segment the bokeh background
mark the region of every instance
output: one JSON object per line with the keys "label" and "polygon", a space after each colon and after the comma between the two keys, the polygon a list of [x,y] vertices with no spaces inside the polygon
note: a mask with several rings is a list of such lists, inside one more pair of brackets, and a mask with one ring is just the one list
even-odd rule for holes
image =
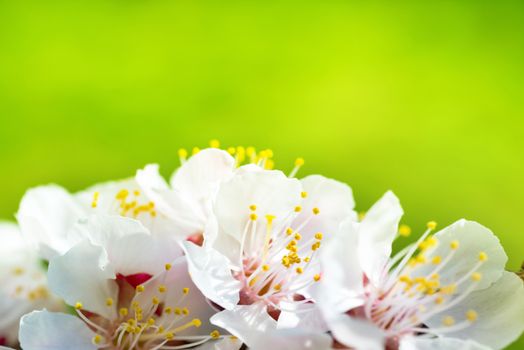
{"label": "bokeh background", "polygon": [[[289,170],[298,155],[307,161],[300,174],[321,173],[349,183],[353,187],[359,210],[365,210],[388,188],[400,196],[406,213],[404,222],[420,233],[429,219],[443,226],[463,217],[484,223],[499,236],[509,256],[509,269],[517,270],[524,257],[524,3],[520,1],[304,1],[183,1],[149,0],[32,1],[0,0],[0,217],[11,219],[27,187],[54,182],[76,191],[95,182],[131,176],[137,168],[151,162],[159,162],[166,176],[178,165],[177,148],[203,146],[216,137],[225,145],[250,145],[274,150],[277,167]],[[524,348],[523,339],[511,349]]]}

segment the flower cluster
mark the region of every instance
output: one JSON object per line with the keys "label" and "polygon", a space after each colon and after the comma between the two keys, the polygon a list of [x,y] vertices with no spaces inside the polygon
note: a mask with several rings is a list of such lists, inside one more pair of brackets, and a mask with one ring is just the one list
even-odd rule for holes
{"label": "flower cluster", "polygon": [[517,339],[524,330],[524,287],[519,275],[504,270],[507,257],[497,238],[489,229],[473,221],[461,220],[437,232],[435,222],[429,222],[417,241],[392,255],[394,240],[411,234],[411,228],[400,224],[403,211],[396,196],[389,191],[364,214],[357,216],[351,188],[345,184],[316,174],[298,180],[295,176],[304,162],[300,157],[289,175],[274,169],[272,151],[238,147],[221,150],[215,140],[207,150],[179,151],[181,164],[168,182],[161,176],[157,165],[148,165],[130,179],[100,184],[73,194],[54,184],[30,189],[23,197],[14,223],[0,223],[0,348],[12,347],[27,350],[77,350],[262,349],[361,349],[365,350],[500,349]]}

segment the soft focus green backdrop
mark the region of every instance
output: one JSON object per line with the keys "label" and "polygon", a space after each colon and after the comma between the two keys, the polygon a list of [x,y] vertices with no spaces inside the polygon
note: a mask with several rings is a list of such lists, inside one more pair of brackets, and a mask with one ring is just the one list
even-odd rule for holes
{"label": "soft focus green backdrop", "polygon": [[497,233],[509,254],[509,269],[517,269],[524,258],[524,137],[524,5],[522,1],[270,1],[188,1],[148,0],[32,1],[0,1],[0,149],[1,217],[11,218],[26,188],[54,181],[76,191],[97,181],[128,176],[148,162],[159,162],[167,175],[178,165],[176,150],[180,147],[205,146],[210,138],[219,138],[223,145],[250,145],[273,148],[278,166],[289,170],[296,155],[307,159],[301,174],[321,173],[347,182],[353,187],[359,210],[364,210],[387,189],[393,189],[400,197],[406,211],[405,221],[419,233],[426,221],[434,219],[442,226],[464,217],[480,221]]}

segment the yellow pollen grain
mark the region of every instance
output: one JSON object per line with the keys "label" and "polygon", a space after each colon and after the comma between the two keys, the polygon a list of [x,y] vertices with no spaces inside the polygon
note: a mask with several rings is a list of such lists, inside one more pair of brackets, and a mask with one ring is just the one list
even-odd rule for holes
{"label": "yellow pollen grain", "polygon": [[149,318],[147,322],[149,326],[151,326],[155,324],[155,319],[151,318]]}
{"label": "yellow pollen grain", "polygon": [[144,291],[145,289],[146,288],[142,285],[138,285],[136,288],[136,292],[140,293]]}
{"label": "yellow pollen grain", "polygon": [[257,206],[253,204],[254,205],[250,205],[249,208],[251,211],[255,211],[257,208]]}
{"label": "yellow pollen grain", "polygon": [[159,285],[158,287],[158,291],[161,293],[165,293],[167,291],[167,287],[164,285]]}
{"label": "yellow pollen grain", "polygon": [[307,192],[303,191],[302,193],[301,191],[301,196],[302,198],[306,198],[308,194]]}
{"label": "yellow pollen grain", "polygon": [[236,152],[236,148],[234,147],[228,147],[227,150],[228,153],[232,155],[234,155]]}
{"label": "yellow pollen grain", "polygon": [[411,234],[411,228],[407,225],[404,224],[400,225],[398,232],[400,236],[407,237]]}
{"label": "yellow pollen grain", "polygon": [[188,153],[186,149],[182,148],[181,147],[178,151],[178,156],[182,159],[186,159],[188,155]]}
{"label": "yellow pollen grain", "polygon": [[320,274],[315,274],[313,278],[315,282],[318,282],[321,278]]}
{"label": "yellow pollen grain", "polygon": [[315,239],[320,240],[324,239],[323,238],[323,234],[320,232],[319,232],[315,234]]}
{"label": "yellow pollen grain", "polygon": [[106,301],[106,306],[107,306],[109,307],[113,305],[113,299],[111,298],[107,298]]}
{"label": "yellow pollen grain", "polygon": [[429,221],[427,224],[427,228],[431,230],[433,230],[437,227],[437,223],[434,221]]}
{"label": "yellow pollen grain", "polygon": [[93,344],[97,345],[101,343],[103,339],[103,337],[97,334],[98,335],[95,335],[92,339]]}
{"label": "yellow pollen grain", "polygon": [[220,334],[218,330],[215,330],[210,333],[210,337],[213,339],[218,339],[220,336]]}
{"label": "yellow pollen grain", "polygon": [[173,310],[171,307],[166,307],[164,310],[165,313],[167,314],[171,314]]}
{"label": "yellow pollen grain", "polygon": [[77,302],[75,305],[75,309],[79,310],[83,308],[83,304],[81,302]]}
{"label": "yellow pollen grain", "polygon": [[202,323],[201,320],[196,318],[197,319],[193,319],[192,322],[194,326],[198,328],[199,327],[200,327]]}
{"label": "yellow pollen grain", "polygon": [[192,151],[192,155],[195,155],[200,152],[200,149],[197,147],[193,147]]}
{"label": "yellow pollen grain", "polygon": [[187,308],[183,308],[182,310],[182,314],[187,315],[189,315],[189,310]]}
{"label": "yellow pollen grain", "polygon": [[250,220],[255,221],[257,220],[257,214],[252,213],[249,217],[250,217]]}
{"label": "yellow pollen grain", "polygon": [[302,207],[300,206],[296,206],[294,209],[295,212],[300,212],[302,209]]}
{"label": "yellow pollen grain", "polygon": [[158,305],[160,303],[160,299],[159,301],[158,297],[154,296],[151,300],[151,301],[153,305]]}
{"label": "yellow pollen grain", "polygon": [[476,282],[480,281],[482,278],[482,274],[479,272],[474,272],[471,276],[472,280]]}
{"label": "yellow pollen grain", "polygon": [[120,308],[119,313],[122,317],[124,317],[128,315],[128,309],[126,308]]}
{"label": "yellow pollen grain", "polygon": [[167,332],[165,335],[165,339],[168,340],[172,340],[174,337],[174,333],[172,332]]}
{"label": "yellow pollen grain", "polygon": [[263,265],[262,268],[262,270],[267,272],[269,269],[270,268],[269,265]]}
{"label": "yellow pollen grain", "polygon": [[477,320],[478,316],[477,312],[474,310],[468,310],[466,313],[466,317],[468,321],[473,322]]}
{"label": "yellow pollen grain", "polygon": [[189,293],[189,289],[190,288],[186,287],[185,288],[184,287],[182,291],[183,293],[183,294],[187,295]]}
{"label": "yellow pollen grain", "polygon": [[295,240],[299,240],[303,237],[298,233],[296,233],[294,237]]}
{"label": "yellow pollen grain", "polygon": [[459,241],[457,240],[453,240],[450,244],[450,248],[453,250],[457,250],[459,247]]}
{"label": "yellow pollen grain", "polygon": [[210,140],[209,144],[211,148],[219,148],[220,146],[220,142],[216,139],[212,139],[214,140]]}
{"label": "yellow pollen grain", "polygon": [[298,274],[302,274],[303,272],[303,268],[299,267],[298,268],[297,266],[296,271]]}
{"label": "yellow pollen grain", "polygon": [[303,165],[304,165],[305,162],[303,158],[297,158],[295,161],[295,166],[299,167]]}
{"label": "yellow pollen grain", "polygon": [[442,322],[444,326],[452,326],[455,322],[454,318],[450,316],[447,316],[443,318]]}
{"label": "yellow pollen grain", "polygon": [[320,212],[319,208],[316,207],[312,209],[312,211],[314,215],[318,215]]}
{"label": "yellow pollen grain", "polygon": [[432,258],[432,264],[436,265],[440,264],[442,260],[441,256],[436,256]]}
{"label": "yellow pollen grain", "polygon": [[488,258],[487,254],[484,252],[480,252],[479,255],[479,261],[483,262],[487,260]]}
{"label": "yellow pollen grain", "polygon": [[166,264],[165,265],[165,270],[168,271],[172,268],[172,265],[168,263]]}
{"label": "yellow pollen grain", "polygon": [[293,232],[294,231],[290,228],[287,228],[286,231],[286,233],[288,236],[292,234]]}

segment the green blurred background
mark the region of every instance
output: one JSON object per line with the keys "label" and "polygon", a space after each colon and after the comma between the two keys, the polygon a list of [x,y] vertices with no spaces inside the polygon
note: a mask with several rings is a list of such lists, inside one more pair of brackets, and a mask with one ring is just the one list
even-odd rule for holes
{"label": "green blurred background", "polygon": [[[205,146],[210,138],[219,138],[223,145],[250,145],[273,148],[278,168],[290,169],[296,155],[307,159],[301,175],[318,172],[347,182],[353,187],[359,210],[366,210],[387,188],[397,192],[406,211],[405,222],[421,232],[427,220],[437,220],[442,227],[462,217],[477,220],[491,228],[500,238],[510,258],[508,268],[516,270],[524,258],[524,182],[524,3],[520,1],[237,1],[108,0],[102,1],[4,1],[0,1],[0,149],[2,195],[0,217],[11,218],[26,188],[53,181],[76,191],[98,181],[128,176],[148,162],[159,162],[167,175],[178,165],[176,150],[180,147]],[[524,347],[522,339],[513,349]]]}

